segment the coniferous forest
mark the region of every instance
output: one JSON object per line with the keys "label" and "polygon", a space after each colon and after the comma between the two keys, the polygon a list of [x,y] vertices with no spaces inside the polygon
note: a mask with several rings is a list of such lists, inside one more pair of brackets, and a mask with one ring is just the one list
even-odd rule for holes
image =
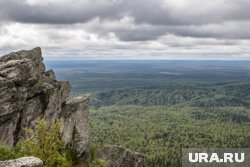
{"label": "coniferous forest", "polygon": [[149,165],[153,167],[181,166],[181,152],[182,148],[250,148],[250,62],[196,61],[93,61],[73,62],[69,63],[61,61],[62,62],[47,62],[47,67],[53,67],[59,79],[64,80],[70,80],[72,85],[72,96],[81,93],[91,93],[90,123],[92,130],[92,142],[99,147],[110,144],[121,145],[146,155],[149,160]]}

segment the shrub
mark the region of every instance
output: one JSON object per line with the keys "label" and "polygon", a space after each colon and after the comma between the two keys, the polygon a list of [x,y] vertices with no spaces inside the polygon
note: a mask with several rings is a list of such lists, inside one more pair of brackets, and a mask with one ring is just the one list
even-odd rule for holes
{"label": "shrub", "polygon": [[[42,119],[38,119],[35,126],[34,130],[30,129],[31,128],[24,129],[26,138],[18,142],[16,146],[14,147],[7,146],[1,143],[0,144],[0,161],[4,160],[13,159],[25,156],[34,156],[39,158],[43,161],[44,167],[70,167],[81,164],[80,159],[76,154],[74,150],[70,148],[64,148],[64,144],[62,140],[60,131],[61,127],[59,121],[54,121],[56,122],[51,124],[46,123],[46,121]],[[93,145],[89,149],[90,155],[88,162],[84,163],[84,166],[89,167],[106,167],[106,163],[104,160],[100,159],[95,156],[97,147]]]}
{"label": "shrub", "polygon": [[30,129],[25,129],[26,138],[25,140],[21,140],[16,146],[17,154],[19,157],[24,156],[34,156],[40,158],[43,162],[45,167],[52,167],[57,166],[64,167],[68,167],[72,166],[72,162],[69,156],[66,156],[66,153],[63,152],[64,148],[64,146],[63,142],[61,138],[60,127],[61,127],[59,121],[57,121],[54,123],[50,125],[44,120],[42,119],[38,119],[35,126],[34,130]]}
{"label": "shrub", "polygon": [[97,157],[96,158],[96,153],[98,149],[99,148],[95,145],[94,144],[90,145],[89,153],[90,151],[89,164],[90,164],[89,167],[105,167],[107,166],[107,162],[104,160]]}
{"label": "shrub", "polygon": [[15,154],[16,156],[14,148],[4,145],[6,144],[0,143],[0,161],[6,160],[9,159],[13,159],[16,157]]}

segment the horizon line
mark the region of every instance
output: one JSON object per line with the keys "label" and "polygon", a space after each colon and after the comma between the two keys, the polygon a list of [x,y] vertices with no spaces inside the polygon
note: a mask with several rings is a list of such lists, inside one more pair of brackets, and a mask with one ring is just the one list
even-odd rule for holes
{"label": "horizon line", "polygon": [[44,58],[44,61],[250,61],[250,59],[48,59]]}

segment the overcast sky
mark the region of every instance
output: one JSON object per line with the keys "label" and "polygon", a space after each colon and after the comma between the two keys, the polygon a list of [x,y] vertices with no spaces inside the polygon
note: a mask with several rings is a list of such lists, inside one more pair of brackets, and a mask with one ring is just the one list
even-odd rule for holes
{"label": "overcast sky", "polygon": [[38,46],[42,47],[45,59],[205,59],[250,60],[250,0],[0,0],[0,54],[2,55],[11,51],[15,51],[21,49],[29,49]]}

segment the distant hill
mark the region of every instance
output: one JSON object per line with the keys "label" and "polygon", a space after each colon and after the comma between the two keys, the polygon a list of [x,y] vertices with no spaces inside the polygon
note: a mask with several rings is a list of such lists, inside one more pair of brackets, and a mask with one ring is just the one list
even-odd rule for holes
{"label": "distant hill", "polygon": [[187,105],[195,107],[222,107],[229,106],[236,107],[241,106],[250,107],[250,81],[245,81],[243,82],[236,82],[221,84],[192,84],[174,84],[162,87],[141,87],[131,88],[115,89],[96,93],[93,98],[92,105],[97,107],[111,105],[121,105],[125,104],[140,105],[183,105]]}

